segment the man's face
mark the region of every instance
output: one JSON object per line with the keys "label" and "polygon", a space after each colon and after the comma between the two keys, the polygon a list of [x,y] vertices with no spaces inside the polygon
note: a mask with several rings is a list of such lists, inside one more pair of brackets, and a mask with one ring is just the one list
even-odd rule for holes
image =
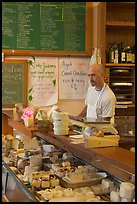
{"label": "man's face", "polygon": [[92,86],[97,86],[101,79],[101,75],[98,71],[98,68],[97,70],[95,66],[91,66],[88,71],[88,74],[90,82]]}
{"label": "man's face", "polygon": [[103,84],[104,80],[103,73],[101,67],[97,64],[93,64],[89,67],[88,74],[91,85],[97,87],[101,87]]}

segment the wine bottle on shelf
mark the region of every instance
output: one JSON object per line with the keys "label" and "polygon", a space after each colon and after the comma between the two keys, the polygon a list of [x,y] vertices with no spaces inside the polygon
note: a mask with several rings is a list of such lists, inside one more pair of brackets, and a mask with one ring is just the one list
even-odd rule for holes
{"label": "wine bottle on shelf", "polygon": [[118,52],[118,63],[121,63],[121,45],[122,47],[121,42],[119,42],[118,44],[117,42]]}
{"label": "wine bottle on shelf", "polygon": [[97,63],[100,64],[102,63],[102,59],[100,58],[102,58],[101,53],[101,48],[98,48],[97,51]]}
{"label": "wine bottle on shelf", "polygon": [[110,63],[114,63],[114,52],[113,43],[112,43],[109,50],[109,61]]}
{"label": "wine bottle on shelf", "polygon": [[124,46],[123,42],[121,42],[121,48],[120,61],[122,63],[126,63],[126,50]]}
{"label": "wine bottle on shelf", "polygon": [[135,63],[135,45],[133,45],[132,50],[132,63]]}
{"label": "wine bottle on shelf", "polygon": [[131,46],[127,46],[126,49],[126,63],[132,63],[132,57]]}
{"label": "wine bottle on shelf", "polygon": [[91,59],[90,60],[90,64],[96,64],[97,62],[97,48],[93,48],[92,53]]}
{"label": "wine bottle on shelf", "polygon": [[114,63],[117,64],[119,62],[118,59],[119,58],[118,47],[117,43],[114,43]]}

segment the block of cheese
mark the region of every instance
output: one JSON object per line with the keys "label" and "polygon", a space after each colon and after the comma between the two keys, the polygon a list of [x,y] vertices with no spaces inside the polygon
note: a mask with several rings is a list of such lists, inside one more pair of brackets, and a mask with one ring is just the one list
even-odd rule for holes
{"label": "block of cheese", "polygon": [[22,142],[18,139],[14,138],[12,141],[12,148],[16,150],[20,148],[20,142]]}
{"label": "block of cheese", "polygon": [[4,145],[6,150],[10,150],[12,148],[12,144],[13,136],[11,134],[7,134],[5,137],[4,141]]}
{"label": "block of cheese", "polygon": [[43,146],[43,150],[46,152],[52,152],[56,150],[55,146],[54,145],[50,145],[49,143],[49,145],[45,144]]}
{"label": "block of cheese", "polygon": [[78,183],[83,182],[83,176],[79,174],[79,175],[74,172],[71,172],[69,176],[65,176],[63,179],[70,183]]}
{"label": "block of cheese", "polygon": [[6,140],[12,140],[14,138],[13,135],[9,134],[8,133],[5,137]]}
{"label": "block of cheese", "polygon": [[63,152],[62,159],[63,160],[73,160],[73,155],[71,153],[67,152],[65,152],[64,154]]}
{"label": "block of cheese", "polygon": [[35,138],[31,138],[33,139],[27,139],[23,141],[24,145],[24,149],[28,150],[33,149],[38,149],[39,147],[39,143],[37,139]]}
{"label": "block of cheese", "polygon": [[50,180],[50,186],[53,187],[60,185],[59,184],[59,179],[58,178],[54,178]]}
{"label": "block of cheese", "polygon": [[41,183],[41,187],[44,188],[49,188],[50,186],[50,181],[42,181]]}
{"label": "block of cheese", "polygon": [[120,189],[120,195],[123,199],[124,198],[132,200],[134,197],[135,189],[135,185],[129,182],[121,182]]}
{"label": "block of cheese", "polygon": [[114,146],[118,146],[118,139],[116,138],[111,139],[113,138],[100,137],[92,136],[90,137],[86,137],[84,141],[85,147],[88,148],[101,147]]}
{"label": "block of cheese", "polygon": [[16,167],[12,166],[10,166],[10,168],[15,174],[19,171],[18,170]]}
{"label": "block of cheese", "polygon": [[30,156],[30,166],[36,167],[36,166],[40,168],[41,168],[42,162],[42,156],[43,155],[40,154],[36,155]]}
{"label": "block of cheese", "polygon": [[28,117],[24,118],[24,123],[26,127],[34,127],[34,118],[33,117],[27,118]]}
{"label": "block of cheese", "polygon": [[25,149],[21,148],[20,148],[18,149],[17,150],[17,154],[24,153],[25,153]]}
{"label": "block of cheese", "polygon": [[32,183],[31,183],[33,187],[35,187],[39,188],[41,185],[41,180],[32,180]]}
{"label": "block of cheese", "polygon": [[110,180],[107,178],[103,179],[102,180],[102,184],[107,188],[111,191],[110,192],[114,190],[115,190],[114,182]]}
{"label": "block of cheese", "polygon": [[112,191],[110,194],[110,201],[113,202],[120,202],[120,194],[119,190],[115,190],[117,191]]}

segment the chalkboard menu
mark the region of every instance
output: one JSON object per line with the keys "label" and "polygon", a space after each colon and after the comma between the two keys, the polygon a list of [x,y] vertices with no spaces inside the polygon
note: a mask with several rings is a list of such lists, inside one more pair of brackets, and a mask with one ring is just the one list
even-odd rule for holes
{"label": "chalkboard menu", "polygon": [[3,62],[2,65],[2,106],[5,107],[12,107],[17,103],[21,103],[26,106],[27,102],[27,61],[25,60],[5,60],[4,64]]}
{"label": "chalkboard menu", "polygon": [[87,15],[87,2],[2,2],[2,48],[5,53],[15,54],[15,52],[29,55],[34,54],[38,55],[43,55],[47,53],[64,53],[68,54],[75,53],[81,53],[85,54],[87,49],[86,42],[88,37],[87,32],[88,31],[87,26],[91,25],[88,23],[89,19]]}

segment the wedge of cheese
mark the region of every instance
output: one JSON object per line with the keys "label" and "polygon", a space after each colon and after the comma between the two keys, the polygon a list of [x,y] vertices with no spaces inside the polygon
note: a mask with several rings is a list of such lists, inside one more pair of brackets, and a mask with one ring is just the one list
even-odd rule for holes
{"label": "wedge of cheese", "polygon": [[113,136],[109,137],[102,137],[92,136],[90,137],[86,137],[84,143],[86,148],[89,148],[102,147],[114,146],[118,146],[118,143],[119,137],[114,136],[113,138]]}

